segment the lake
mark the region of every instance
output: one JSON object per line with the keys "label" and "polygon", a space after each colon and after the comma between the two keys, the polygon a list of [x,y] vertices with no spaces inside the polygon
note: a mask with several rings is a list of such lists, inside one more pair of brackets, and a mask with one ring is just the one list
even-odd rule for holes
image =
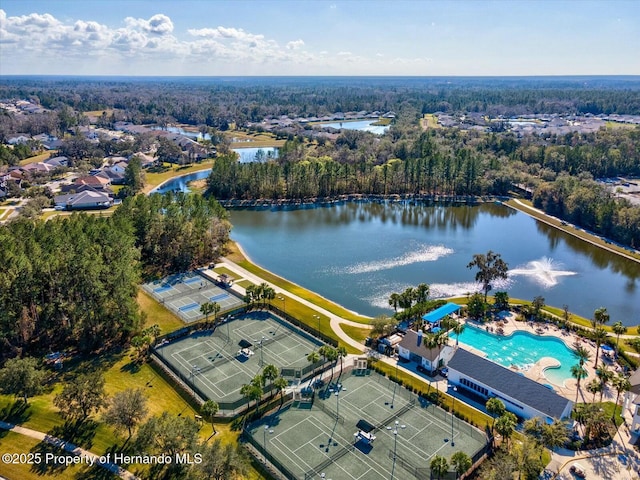
{"label": "lake", "polygon": [[178,191],[183,192],[189,192],[188,184],[193,181],[207,178],[212,170],[206,169],[200,171],[173,178],[153,189],[150,193],[159,193],[163,194],[171,191],[176,192]]}
{"label": "lake", "polygon": [[546,304],[561,307],[566,303],[572,311],[590,319],[596,307],[607,306],[612,324],[617,321],[630,325],[640,324],[640,265],[598,248],[548,226],[522,213],[502,205],[490,204],[475,206],[428,206],[411,203],[351,203],[301,209],[235,210],[231,212],[232,238],[240,243],[251,259],[271,271],[320,294],[354,311],[371,316],[391,312],[388,302],[390,294],[421,283],[429,283],[433,297],[464,295],[480,288],[474,281],[475,271],[466,268],[474,253],[499,252],[510,267],[509,279],[494,283],[494,290],[506,290],[511,297],[531,300],[538,295],[544,296]]}
{"label": "lake", "polygon": [[272,159],[278,158],[279,149],[275,147],[248,147],[244,148],[237,148],[231,149],[239,155],[239,162],[243,163],[258,162],[263,162]]}
{"label": "lake", "polygon": [[330,128],[350,130],[354,130],[365,131],[380,135],[385,133],[388,129],[390,125],[371,125],[379,121],[377,120],[368,120],[346,121],[326,122],[316,124],[324,128]]}

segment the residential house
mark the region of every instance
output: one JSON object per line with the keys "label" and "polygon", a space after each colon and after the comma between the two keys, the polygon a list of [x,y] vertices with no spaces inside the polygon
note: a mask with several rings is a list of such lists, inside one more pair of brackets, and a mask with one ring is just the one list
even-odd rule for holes
{"label": "residential house", "polygon": [[86,185],[91,186],[94,188],[99,189],[103,187],[111,185],[111,181],[107,178],[101,177],[97,175],[85,175],[77,178],[75,181],[75,185]]}
{"label": "residential house", "polygon": [[535,417],[540,417],[549,423],[556,419],[568,418],[572,412],[573,402],[559,395],[549,388],[516,372],[475,354],[462,348],[457,348],[454,355],[447,363],[448,371],[448,381],[462,392],[466,391],[486,401],[490,398],[498,398],[504,403],[506,410],[511,412],[523,419],[529,419]]}
{"label": "residential house", "polygon": [[70,210],[90,209],[103,208],[108,208],[113,205],[113,200],[107,194],[93,190],[88,189],[79,193],[56,196],[54,200],[56,207],[61,207]]}
{"label": "residential house", "polygon": [[120,171],[115,169],[112,167],[108,167],[95,175],[109,180],[112,185],[123,185],[125,182],[125,177],[124,172],[121,173]]}
{"label": "residential house", "polygon": [[31,138],[28,134],[17,134],[13,136],[12,136],[7,139],[6,143],[10,145],[24,144],[28,143]]}

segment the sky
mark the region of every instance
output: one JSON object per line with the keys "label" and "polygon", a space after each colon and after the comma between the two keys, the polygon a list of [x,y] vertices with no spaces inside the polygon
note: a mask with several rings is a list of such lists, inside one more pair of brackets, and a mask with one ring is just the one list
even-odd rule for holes
{"label": "sky", "polygon": [[532,75],[640,75],[640,0],[500,0],[494,1],[472,0],[175,0],[0,0],[0,75],[106,75],[157,76],[336,75],[451,76]]}

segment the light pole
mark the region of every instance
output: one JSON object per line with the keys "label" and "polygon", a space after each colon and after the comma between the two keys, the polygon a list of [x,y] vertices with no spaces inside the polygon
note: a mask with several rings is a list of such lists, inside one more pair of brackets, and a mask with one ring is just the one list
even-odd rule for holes
{"label": "light pole", "polygon": [[457,387],[451,384],[447,387],[452,389],[453,391],[452,395],[451,395],[453,400],[452,401],[451,422],[451,447],[455,446],[454,437],[454,421],[455,399],[455,394],[457,391]]}
{"label": "light pole", "polygon": [[263,343],[265,339],[265,338],[263,335],[262,338],[260,342],[260,351],[261,353],[260,366],[263,366],[264,362],[263,361]]}
{"label": "light pole", "polygon": [[394,405],[396,390],[398,383],[398,362],[396,362],[395,371],[395,377],[394,388],[393,392],[392,401],[390,407],[392,410],[394,407]]}
{"label": "light pole", "polygon": [[318,326],[317,331],[319,335],[320,333],[320,321],[321,319],[319,315],[313,315],[313,318],[317,319],[318,323]]}
{"label": "light pole", "polygon": [[[393,461],[392,465],[391,480],[393,480],[394,476],[395,467],[396,461],[397,455],[396,457],[397,447],[397,440],[399,433],[399,427],[403,429],[406,428],[406,425],[399,425],[399,421],[397,419],[394,423],[393,431],[394,439]],[[393,428],[390,426],[386,426],[387,430],[391,430]]]}
{"label": "light pole", "polygon": [[266,434],[268,430],[268,425],[265,425],[263,431],[263,448],[266,455]]}
{"label": "light pole", "polygon": [[230,319],[230,315],[227,315],[226,320],[225,319],[227,326],[227,337],[229,340],[230,341],[229,327]]}

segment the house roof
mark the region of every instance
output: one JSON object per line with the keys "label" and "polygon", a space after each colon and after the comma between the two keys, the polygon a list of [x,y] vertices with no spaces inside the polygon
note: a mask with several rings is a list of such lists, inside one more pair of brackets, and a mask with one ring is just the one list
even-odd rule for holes
{"label": "house roof", "polygon": [[629,377],[629,381],[631,386],[629,391],[633,393],[638,394],[640,395],[640,369],[638,369]]}
{"label": "house roof", "polygon": [[557,394],[545,386],[491,361],[470,352],[462,348],[458,348],[456,352],[447,365],[450,371],[455,370],[474,380],[483,384],[498,392],[502,393],[551,417],[561,418],[569,400]]}
{"label": "house roof", "polygon": [[103,177],[99,177],[95,175],[86,175],[76,179],[75,183],[77,184],[94,185],[99,186],[104,185],[108,185],[111,181],[108,179]]}
{"label": "house roof", "polygon": [[446,316],[460,309],[462,306],[450,302],[426,314],[422,318],[426,321],[431,323],[435,323]]}
{"label": "house roof", "polygon": [[420,334],[413,330],[408,330],[402,340],[398,345],[399,346],[430,361],[434,361],[440,354],[443,348],[442,346],[430,350],[425,347],[423,342],[424,334]]}
{"label": "house roof", "polygon": [[106,194],[101,192],[97,192],[93,190],[86,190],[79,193],[57,196],[55,197],[54,202],[59,205],[63,204],[71,206],[87,203],[102,203],[111,201],[110,197]]}

